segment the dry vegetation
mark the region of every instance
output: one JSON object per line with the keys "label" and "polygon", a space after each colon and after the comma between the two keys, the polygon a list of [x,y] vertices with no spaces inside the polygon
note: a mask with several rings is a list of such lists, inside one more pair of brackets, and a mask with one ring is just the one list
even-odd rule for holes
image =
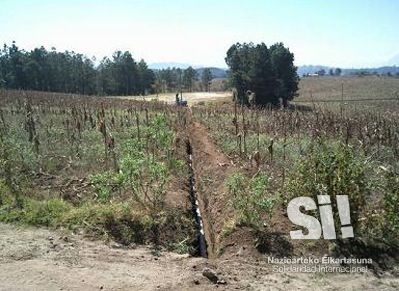
{"label": "dry vegetation", "polygon": [[69,95],[31,92],[3,91],[0,97],[0,164],[0,221],[19,222],[37,225],[64,227],[110,238],[125,244],[136,243],[149,243],[157,246],[161,245],[186,252],[190,250],[194,227],[185,185],[188,174],[185,158],[184,121],[182,110],[157,102],[143,102]]}
{"label": "dry vegetation", "polygon": [[[235,252],[244,244],[253,246],[253,251],[284,256],[310,254],[371,256],[383,267],[382,253],[397,259],[399,228],[399,117],[399,101],[349,102],[296,104],[285,110],[264,110],[235,106],[229,102],[196,103],[191,109],[181,108],[156,101],[147,102],[130,100],[29,92],[3,91],[0,97],[1,162],[0,199],[0,220],[83,230],[88,233],[115,239],[125,244],[133,242],[160,245],[186,253],[195,246],[195,226],[189,203],[187,183],[190,172],[186,164],[186,143],[189,139],[193,148],[194,172],[210,257],[231,254],[230,248]],[[288,232],[296,227],[287,219],[286,206],[292,197],[315,195],[349,195],[355,238],[349,247],[345,240],[330,241],[300,242],[290,240]],[[299,101],[306,101],[309,91],[315,100],[340,99],[344,81],[344,99],[392,97],[399,87],[397,78],[361,77],[346,78],[302,78]],[[337,215],[335,224],[339,234],[339,219]]]}
{"label": "dry vegetation", "polygon": [[302,77],[299,86],[299,96],[294,101],[318,101],[341,100],[342,94],[342,87],[343,85],[344,100],[367,99],[384,99],[399,98],[399,77],[375,76],[363,76],[343,77],[326,76],[322,77]]}
{"label": "dry vegetation", "polygon": [[[399,99],[383,102],[376,102],[378,106],[360,102],[331,104],[321,103],[298,105],[286,110],[255,110],[227,104],[209,104],[193,107],[194,120],[206,125],[213,140],[234,165],[234,170],[223,178],[230,199],[227,204],[229,210],[234,212],[233,217],[225,217],[223,229],[219,233],[227,237],[224,244],[219,237],[219,249],[222,253],[230,241],[229,236],[234,237],[234,233],[241,233],[239,239],[248,238],[248,234],[242,234],[243,229],[249,229],[258,250],[270,253],[274,251],[282,255],[297,255],[305,253],[322,254],[326,253],[375,256],[376,261],[383,262],[378,258],[383,252],[395,257],[398,248],[399,228],[399,130]],[[324,241],[299,243],[289,239],[289,231],[294,229],[287,217],[286,210],[287,203],[294,197],[303,196],[315,197],[321,194],[332,195],[349,195],[352,221],[355,231],[355,237],[350,248],[343,240],[328,242]],[[361,78],[329,78],[321,79],[310,78],[302,81],[302,94],[297,100],[304,99],[303,91],[306,87],[316,91],[320,99],[335,98],[333,87],[341,84],[343,79],[352,89],[362,85],[357,82],[373,83],[375,76],[366,81]],[[390,83],[390,89],[368,92],[368,98],[375,92],[380,93],[374,98],[383,98],[382,92],[394,92],[392,88],[398,88],[399,79],[391,78],[381,78],[378,86],[383,87]],[[325,92],[317,91],[319,81],[328,85]],[[356,92],[362,92],[361,88],[346,98],[359,98]],[[337,215],[336,226],[339,235],[339,219]],[[273,242],[281,245],[274,249]],[[212,185],[207,190],[212,191]]]}

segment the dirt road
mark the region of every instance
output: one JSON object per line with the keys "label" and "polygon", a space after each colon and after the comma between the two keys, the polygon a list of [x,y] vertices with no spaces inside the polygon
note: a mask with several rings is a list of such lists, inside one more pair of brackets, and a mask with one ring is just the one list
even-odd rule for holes
{"label": "dirt road", "polygon": [[[355,290],[398,290],[399,280],[388,275],[378,278],[370,273],[362,275],[332,274],[323,274],[273,273],[270,265],[264,260],[253,260],[243,257],[238,253],[228,259],[208,261],[202,258],[195,258],[162,251],[161,256],[154,256],[149,248],[141,247],[125,249],[114,243],[107,244],[99,241],[91,241],[70,233],[39,228],[30,228],[0,223],[0,290],[217,290]],[[227,284],[214,284],[201,274],[206,266],[217,272],[220,279],[225,280]]]}

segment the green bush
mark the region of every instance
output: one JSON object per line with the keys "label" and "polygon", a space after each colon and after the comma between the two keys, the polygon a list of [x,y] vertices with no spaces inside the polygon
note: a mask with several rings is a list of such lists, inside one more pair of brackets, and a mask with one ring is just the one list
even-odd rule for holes
{"label": "green bush", "polygon": [[[371,170],[365,159],[350,146],[343,144],[338,144],[322,142],[314,142],[307,150],[306,154],[302,158],[298,159],[288,176],[284,191],[287,195],[287,204],[292,198],[302,196],[312,196],[317,202],[317,195],[330,195],[334,207],[337,195],[348,195],[350,204],[352,225],[357,228],[361,212],[365,210],[366,202],[372,187],[372,182],[368,175]],[[339,222],[338,215],[335,219]]]}
{"label": "green bush", "polygon": [[50,199],[46,201],[39,201],[30,199],[26,199],[24,204],[23,212],[22,221],[28,224],[36,225],[55,226],[60,225],[60,219],[70,210],[71,206],[64,201],[60,199]]}
{"label": "green bush", "polygon": [[227,181],[227,186],[233,197],[233,206],[238,213],[239,221],[240,223],[251,226],[257,229],[261,228],[265,225],[263,220],[266,213],[269,219],[272,217],[274,209],[279,201],[279,197],[271,196],[268,192],[268,178],[264,173],[260,173],[256,176],[249,179],[239,172],[231,176]]}
{"label": "green bush", "polygon": [[386,239],[399,245],[398,238],[399,240],[399,175],[393,171],[388,171],[386,175],[386,183],[384,199],[385,223],[384,231],[384,235]]}

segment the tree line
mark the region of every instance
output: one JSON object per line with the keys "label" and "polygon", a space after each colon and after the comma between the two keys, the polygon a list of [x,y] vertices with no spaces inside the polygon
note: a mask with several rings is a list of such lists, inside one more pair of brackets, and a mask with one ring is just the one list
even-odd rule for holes
{"label": "tree line", "polygon": [[[130,52],[117,51],[110,57],[104,57],[97,65],[95,58],[91,59],[82,54],[71,51],[59,52],[54,48],[47,50],[42,46],[29,51],[21,49],[14,42],[9,46],[5,44],[0,51],[0,88],[60,92],[93,95],[143,95],[151,93],[174,92],[210,91],[210,85],[213,78],[211,70],[207,68],[203,70],[201,77],[192,66],[185,69],[171,68],[154,71],[149,68],[144,60],[136,61]],[[230,86],[236,90],[235,100],[242,104],[264,105],[282,102],[284,106],[297,95],[298,83],[297,68],[293,65],[294,55],[281,43],[277,43],[268,48],[264,43],[256,45],[252,43],[238,43],[231,46],[227,52],[226,61],[229,67]]]}
{"label": "tree line", "polygon": [[297,67],[293,65],[294,55],[281,43],[276,43],[268,48],[264,43],[259,44],[247,43],[236,43],[230,47],[227,52],[226,61],[230,69],[229,75],[231,84],[235,89],[235,101],[242,104],[249,104],[263,106],[268,104],[277,105],[281,102],[284,106],[288,106],[288,101],[293,99],[297,94],[299,78],[297,74]]}
{"label": "tree line", "polygon": [[199,76],[197,71],[191,67],[184,70],[179,68],[171,68],[154,71],[149,68],[144,60],[136,62],[131,53],[127,51],[116,51],[111,58],[105,57],[96,65],[96,58],[89,58],[82,54],[71,51],[59,52],[54,48],[47,50],[42,46],[29,51],[21,49],[14,42],[10,45],[5,44],[0,51],[0,88],[46,91],[72,93],[90,95],[145,95],[150,93],[171,92],[183,90],[190,92],[197,90],[209,91],[209,85],[212,78],[210,69],[204,69],[202,76]]}
{"label": "tree line", "polygon": [[155,80],[155,75],[153,71],[149,69],[144,60],[136,62],[129,51],[116,51],[111,58],[104,57],[98,65],[95,64],[95,58],[91,59],[82,54],[68,51],[62,52],[58,52],[54,47],[50,50],[46,50],[43,46],[29,51],[21,49],[14,42],[9,46],[5,44],[0,51],[0,88],[13,89],[34,90],[71,93],[93,95],[93,94],[104,95],[136,95],[148,93],[153,90],[153,84]]}
{"label": "tree line", "polygon": [[184,90],[185,92],[202,91],[210,91],[210,83],[213,78],[212,71],[208,68],[204,69],[201,75],[192,67],[190,66],[185,69],[177,68],[173,67],[173,68],[162,69],[155,72],[156,80],[154,86],[157,93],[174,92]]}

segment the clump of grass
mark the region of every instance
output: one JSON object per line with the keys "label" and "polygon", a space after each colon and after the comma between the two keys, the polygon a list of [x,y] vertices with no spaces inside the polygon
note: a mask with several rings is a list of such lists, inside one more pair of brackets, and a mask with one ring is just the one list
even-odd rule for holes
{"label": "clump of grass", "polygon": [[[39,201],[25,197],[22,204],[22,208],[18,208],[13,205],[13,198],[6,195],[2,191],[0,192],[3,203],[0,207],[0,221],[58,228],[61,227],[69,229],[73,231],[84,230],[86,234],[113,240],[126,245],[133,243],[145,244],[143,243],[158,244],[158,247],[163,245],[169,249],[175,249],[182,252],[183,247],[180,243],[184,238],[193,237],[193,233],[194,225],[189,212],[168,209],[158,214],[155,218],[149,213],[144,211],[127,202],[119,202],[111,204],[101,204],[91,201],[78,206],[74,206],[70,203],[61,199],[54,198],[42,201]],[[4,184],[0,184],[0,190],[4,190]],[[159,233],[154,232],[155,227]]]}

